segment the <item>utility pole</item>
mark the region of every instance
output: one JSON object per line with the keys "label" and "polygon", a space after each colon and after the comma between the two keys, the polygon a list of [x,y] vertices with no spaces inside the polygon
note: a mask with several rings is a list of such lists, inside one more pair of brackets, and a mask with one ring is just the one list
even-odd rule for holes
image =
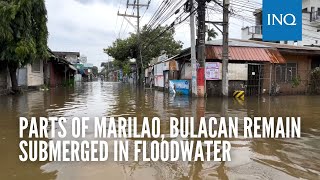
{"label": "utility pole", "polygon": [[[137,18],[137,34],[138,52],[138,57],[136,60],[136,81],[137,83],[139,79],[140,84],[142,85],[144,77],[143,66],[143,64],[141,52],[140,33],[140,7],[146,7],[148,10],[149,4],[150,6],[150,2],[149,0],[148,4],[141,4],[140,5],[139,0],[134,0],[134,3],[132,4],[129,3],[129,0],[127,2],[127,7],[132,6],[133,6],[133,8],[137,7],[137,15],[133,15],[121,14],[118,12],[117,16],[123,16],[124,18],[129,17],[133,17]],[[141,69],[141,75],[140,72],[140,67]],[[140,58],[140,62],[139,64],[139,60]]]}
{"label": "utility pole", "polygon": [[223,96],[227,97],[229,93],[229,90],[228,85],[229,87],[228,78],[228,70],[229,52],[228,44],[229,38],[229,9],[230,1],[228,0],[223,0],[223,43],[222,62],[222,92]]}
{"label": "utility pole", "polygon": [[[229,10],[230,0],[223,0],[223,4],[222,5],[215,0],[212,0],[216,3],[221,7],[223,8],[223,20],[222,22],[212,21],[206,21],[206,23],[210,23],[212,24],[222,33],[223,37],[223,41],[222,46],[223,46],[222,55],[222,95],[225,97],[227,97],[229,93],[228,82],[228,71],[229,51],[229,43],[228,45],[229,37]],[[223,30],[222,30],[216,26],[218,25],[222,25],[223,26]]]}
{"label": "utility pole", "polygon": [[197,72],[197,84],[198,88],[197,89],[198,97],[205,97],[206,95],[206,89],[205,70],[206,53],[205,42],[205,15],[206,9],[205,11],[206,5],[206,0],[197,0],[198,2],[198,10],[197,8],[198,16],[198,43],[197,41],[198,56],[197,58],[199,62],[199,66],[200,65]]}
{"label": "utility pole", "polygon": [[190,27],[191,45],[191,57],[192,75],[192,95],[193,97],[197,97],[198,93],[197,92],[197,67],[196,50],[196,45],[195,28],[195,21],[194,4],[194,0],[189,0],[190,12]]}

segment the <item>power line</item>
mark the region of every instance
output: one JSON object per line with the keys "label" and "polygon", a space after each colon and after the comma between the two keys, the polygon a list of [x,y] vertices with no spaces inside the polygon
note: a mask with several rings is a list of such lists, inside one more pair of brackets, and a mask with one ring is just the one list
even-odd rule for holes
{"label": "power line", "polygon": [[[124,17],[123,17],[121,25],[119,31],[118,36],[119,40],[121,37],[121,33],[124,21]],[[119,12],[122,0],[120,0],[119,3],[118,14]],[[127,12],[128,6],[126,6],[125,14]],[[117,18],[118,20],[118,15]],[[128,1],[127,2],[128,4]]]}
{"label": "power line", "polygon": [[[169,26],[158,35],[146,44],[144,47],[145,48],[149,47],[152,43],[160,37],[169,30],[171,30],[175,26],[180,24],[187,20],[188,16],[189,18],[190,16],[191,13],[187,16],[182,20],[181,20],[177,23],[176,24],[174,20],[170,25],[171,26]],[[179,17],[183,16],[182,15],[182,13],[180,16],[176,18],[176,20],[180,18]],[[196,9],[192,12],[193,14],[196,10]]]}
{"label": "power line", "polygon": [[184,1],[170,0],[165,0],[167,1],[163,1],[163,2],[156,12],[154,14],[151,19],[147,25],[147,30],[150,31],[150,30],[162,25],[163,24],[168,21],[171,17],[179,12],[185,3]]}
{"label": "power line", "polygon": [[147,24],[147,26],[149,26],[150,28],[151,24],[155,24],[154,23],[157,19],[158,17],[169,2],[169,0],[163,0],[162,2],[156,11],[151,18]]}

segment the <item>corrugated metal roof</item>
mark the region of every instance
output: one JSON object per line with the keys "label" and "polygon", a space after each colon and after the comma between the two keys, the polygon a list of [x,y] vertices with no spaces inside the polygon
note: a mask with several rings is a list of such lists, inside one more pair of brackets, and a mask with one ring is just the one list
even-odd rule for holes
{"label": "corrugated metal roof", "polygon": [[276,49],[267,49],[266,52],[267,52],[269,56],[272,60],[271,62],[274,63],[286,63],[286,61],[279,51]]}
{"label": "corrugated metal roof", "polygon": [[[229,47],[229,60],[248,61],[263,62],[280,63],[284,63],[285,61],[281,54],[275,49],[271,50],[273,51],[268,51],[270,50],[265,48],[249,47]],[[206,49],[206,58],[209,59],[217,59],[222,60],[222,46],[207,46]]]}

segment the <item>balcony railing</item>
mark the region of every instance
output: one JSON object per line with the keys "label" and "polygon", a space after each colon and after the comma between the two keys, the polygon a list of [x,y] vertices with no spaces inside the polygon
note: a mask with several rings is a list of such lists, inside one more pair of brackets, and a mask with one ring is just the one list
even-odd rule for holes
{"label": "balcony railing", "polygon": [[315,12],[311,12],[310,16],[310,20],[311,22],[320,20],[320,11],[313,11]]}
{"label": "balcony railing", "polygon": [[250,26],[248,32],[248,34],[257,34],[261,35],[262,33],[262,26],[260,25],[256,25],[258,26]]}

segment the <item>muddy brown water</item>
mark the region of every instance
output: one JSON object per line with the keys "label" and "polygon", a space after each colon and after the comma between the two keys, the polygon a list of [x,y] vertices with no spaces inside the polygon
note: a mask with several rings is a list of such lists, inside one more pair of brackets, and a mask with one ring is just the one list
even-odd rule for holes
{"label": "muddy brown water", "polygon": [[[176,179],[320,179],[320,96],[297,96],[248,98],[243,102],[238,102],[231,98],[224,100],[220,98],[208,98],[206,102],[202,100],[179,96],[174,97],[162,92],[148,89],[140,90],[133,86],[127,84],[106,82],[94,82],[90,83],[77,84],[74,88],[58,88],[43,92],[29,92],[19,96],[0,96],[0,179],[90,179]],[[21,163],[18,158],[19,153],[18,122],[19,116],[31,117],[50,116],[78,117],[87,116],[91,117],[100,116],[135,116],[139,117],[146,116],[150,117],[157,116],[165,121],[171,116],[192,116],[201,113],[208,117],[212,116],[219,117],[224,115],[241,117],[250,116],[300,116],[302,120],[302,139],[232,139],[232,161],[223,163],[219,162],[125,162],[120,163],[110,162],[27,162]],[[88,140],[92,140],[92,136],[88,136]]]}

